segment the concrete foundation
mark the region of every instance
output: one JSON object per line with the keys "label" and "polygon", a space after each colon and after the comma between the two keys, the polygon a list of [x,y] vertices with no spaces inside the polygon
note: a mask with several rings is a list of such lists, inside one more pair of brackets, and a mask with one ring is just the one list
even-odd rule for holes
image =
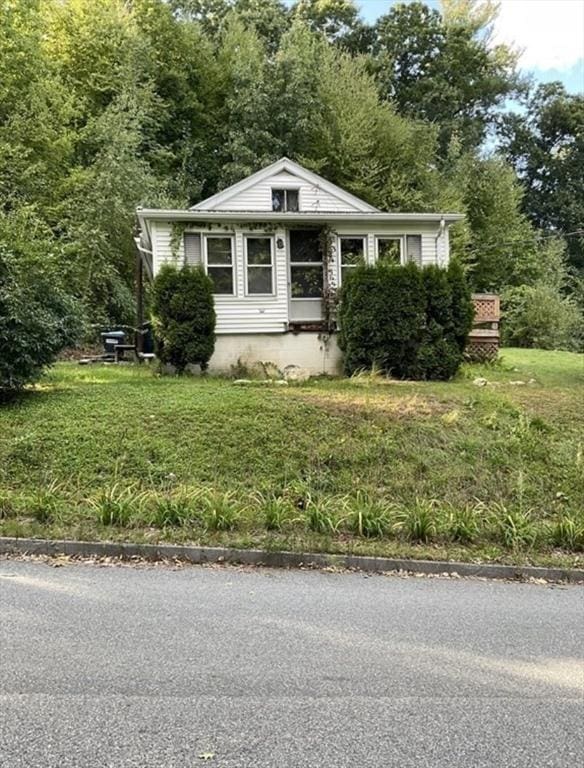
{"label": "concrete foundation", "polygon": [[337,375],[342,372],[342,355],[337,343],[337,336],[311,332],[304,332],[296,334],[289,332],[277,334],[221,334],[216,337],[215,350],[209,365],[209,371],[219,373],[233,373],[233,367],[238,365],[252,368],[256,363],[271,364],[282,372],[287,366],[297,366],[312,375],[326,374]]}

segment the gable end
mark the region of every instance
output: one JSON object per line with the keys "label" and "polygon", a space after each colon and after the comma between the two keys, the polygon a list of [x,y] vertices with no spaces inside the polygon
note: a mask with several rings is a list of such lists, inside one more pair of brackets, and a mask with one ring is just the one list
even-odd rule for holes
{"label": "gable end", "polygon": [[326,212],[378,212],[376,208],[316,174],[286,158],[282,159],[199,203],[190,209],[194,211],[272,211],[272,189],[298,189],[300,211],[309,213]]}

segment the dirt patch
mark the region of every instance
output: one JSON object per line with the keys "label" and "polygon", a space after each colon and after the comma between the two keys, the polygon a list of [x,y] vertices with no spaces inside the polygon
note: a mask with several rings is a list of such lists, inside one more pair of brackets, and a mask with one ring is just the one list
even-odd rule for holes
{"label": "dirt patch", "polygon": [[572,424],[581,420],[581,414],[582,396],[580,392],[574,391],[562,391],[558,389],[529,389],[519,388],[512,392],[506,391],[505,394],[510,394],[510,400],[532,414],[547,418],[556,423],[563,423],[567,422]]}
{"label": "dirt patch", "polygon": [[447,404],[436,399],[417,395],[405,395],[398,397],[386,393],[380,394],[364,394],[352,392],[319,392],[302,391],[288,393],[293,396],[310,403],[317,405],[332,414],[352,415],[382,414],[396,418],[426,417],[444,413],[448,410]]}

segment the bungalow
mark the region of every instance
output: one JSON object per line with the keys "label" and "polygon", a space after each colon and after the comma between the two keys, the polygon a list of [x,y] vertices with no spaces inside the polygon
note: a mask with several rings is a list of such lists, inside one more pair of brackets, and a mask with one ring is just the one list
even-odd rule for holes
{"label": "bungalow", "polygon": [[[449,257],[449,225],[464,218],[454,213],[385,213],[287,158],[283,158],[187,210],[138,209],[140,267],[151,280],[165,263],[202,265],[214,283],[217,320],[215,352],[210,362],[210,370],[227,371],[236,363],[270,362],[282,369],[292,364],[314,373],[335,373],[342,359],[328,319],[327,296],[341,284],[345,275],[363,259],[368,263],[384,260],[392,262],[447,265]],[[321,232],[327,231],[328,250],[321,247]]]}

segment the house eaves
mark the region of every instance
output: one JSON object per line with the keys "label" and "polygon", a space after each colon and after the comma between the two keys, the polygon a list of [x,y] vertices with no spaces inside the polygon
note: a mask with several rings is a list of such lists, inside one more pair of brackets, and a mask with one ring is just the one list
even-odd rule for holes
{"label": "house eaves", "polygon": [[141,224],[147,220],[206,222],[216,221],[221,222],[278,222],[284,226],[296,223],[322,224],[326,222],[409,222],[413,221],[426,222],[438,222],[453,223],[465,219],[463,214],[449,212],[423,213],[352,212],[291,212],[287,213],[268,211],[222,211],[171,209],[142,209],[138,208],[136,213]]}

